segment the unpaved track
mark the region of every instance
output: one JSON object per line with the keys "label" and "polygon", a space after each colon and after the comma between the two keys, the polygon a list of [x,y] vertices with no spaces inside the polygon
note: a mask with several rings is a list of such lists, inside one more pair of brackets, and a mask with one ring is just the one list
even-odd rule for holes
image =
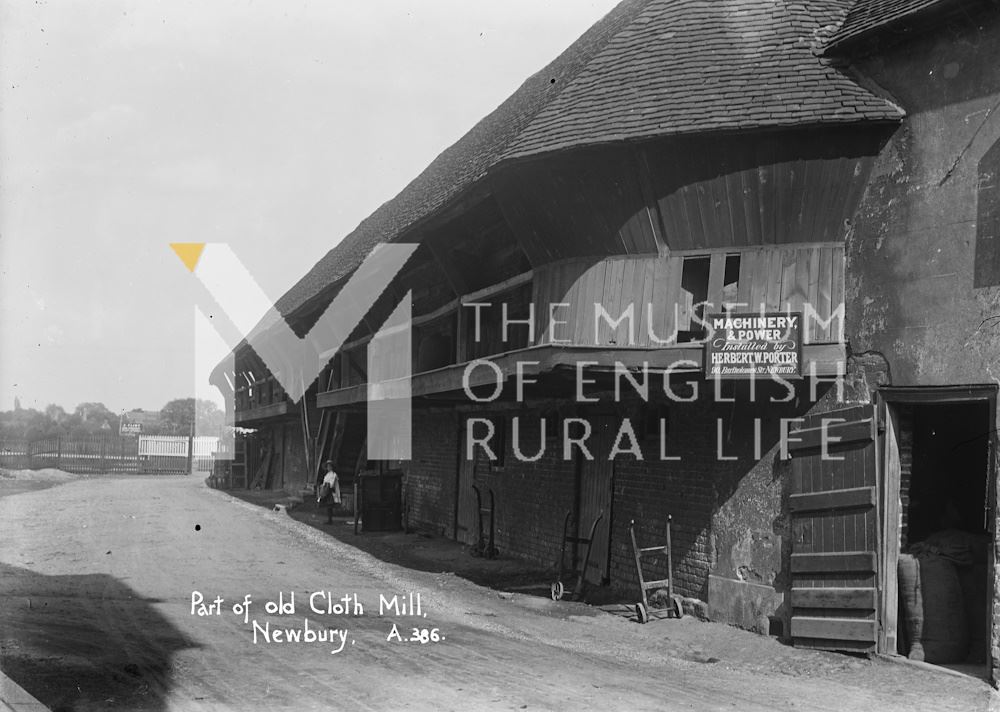
{"label": "unpaved track", "polygon": [[[405,710],[553,709],[576,710],[967,710],[987,709],[993,698],[982,683],[895,666],[794,651],[720,627],[685,621],[638,626],[578,605],[499,595],[448,575],[415,572],[383,563],[279,513],[268,512],[204,487],[198,478],[125,478],[89,479],[0,499],[0,638],[3,670],[54,710],[120,709],[125,710]],[[347,628],[350,645],[334,656],[331,643],[253,643],[252,630],[230,608],[251,594],[250,617],[277,627],[301,628],[304,616],[314,628]],[[309,592],[355,593],[365,606],[365,616],[316,616],[307,610]],[[378,616],[379,595],[420,593],[426,618]],[[394,620],[405,638],[413,627],[438,628],[446,640],[426,645],[386,641]],[[191,591],[225,598],[221,616],[191,616]],[[266,615],[264,602],[295,591],[296,616]]]}

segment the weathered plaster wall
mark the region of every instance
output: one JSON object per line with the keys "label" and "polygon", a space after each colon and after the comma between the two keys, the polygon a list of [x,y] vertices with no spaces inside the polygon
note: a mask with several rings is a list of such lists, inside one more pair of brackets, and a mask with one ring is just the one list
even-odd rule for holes
{"label": "weathered plaster wall", "polygon": [[[893,385],[935,385],[1000,383],[1000,318],[1000,286],[975,286],[977,241],[986,238],[983,194],[1000,176],[988,169],[1000,137],[1000,11],[992,10],[954,21],[892,47],[882,47],[871,57],[856,63],[857,72],[889,93],[907,111],[907,118],[882,151],[846,244],[847,338],[854,352],[878,351],[888,360]],[[1000,580],[998,575],[994,587],[992,651],[994,681],[1000,674]],[[987,284],[1000,282],[999,274]],[[980,264],[980,282],[985,268]]]}
{"label": "weathered plaster wall", "polygon": [[895,46],[857,64],[856,70],[889,93],[907,112],[907,117],[880,154],[846,244],[847,337],[854,352],[879,351],[890,361],[893,385],[924,385],[991,382],[1000,379],[1000,323],[983,323],[988,317],[1000,315],[1000,287],[973,288],[980,158],[1000,139],[1000,25],[995,12],[979,22],[969,22]]}

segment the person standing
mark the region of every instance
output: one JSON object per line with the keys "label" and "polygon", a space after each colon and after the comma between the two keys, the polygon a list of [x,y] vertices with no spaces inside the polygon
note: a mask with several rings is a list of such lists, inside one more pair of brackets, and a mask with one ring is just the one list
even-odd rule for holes
{"label": "person standing", "polygon": [[341,505],[341,496],[338,476],[334,469],[334,462],[328,459],[324,464],[324,472],[317,499],[317,503],[326,506],[327,512],[327,519],[326,524],[333,524],[333,507]]}

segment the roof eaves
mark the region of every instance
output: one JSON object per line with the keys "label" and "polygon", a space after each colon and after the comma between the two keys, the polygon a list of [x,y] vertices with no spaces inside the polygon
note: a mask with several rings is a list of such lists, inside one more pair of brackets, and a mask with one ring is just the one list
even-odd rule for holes
{"label": "roof eaves", "polygon": [[863,46],[878,35],[889,34],[900,35],[911,28],[915,21],[924,19],[935,14],[966,10],[973,6],[984,7],[990,5],[997,6],[997,0],[898,0],[894,3],[883,0],[857,0],[845,19],[824,45],[821,53],[827,57],[849,52]]}

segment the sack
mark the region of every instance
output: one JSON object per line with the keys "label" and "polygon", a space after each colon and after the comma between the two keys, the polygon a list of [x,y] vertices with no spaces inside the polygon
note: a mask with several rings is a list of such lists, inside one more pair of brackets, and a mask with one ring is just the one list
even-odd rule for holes
{"label": "sack", "polygon": [[956,568],[945,556],[926,556],[919,557],[921,593],[924,611],[924,622],[922,640],[926,662],[941,664],[946,663],[964,662],[969,649],[969,633],[962,588]]}
{"label": "sack", "polygon": [[919,562],[917,558],[909,554],[899,554],[897,570],[898,584],[898,591],[905,625],[902,638],[907,644],[905,651],[910,659],[924,661],[924,653],[922,644],[924,620],[924,611],[921,588]]}

